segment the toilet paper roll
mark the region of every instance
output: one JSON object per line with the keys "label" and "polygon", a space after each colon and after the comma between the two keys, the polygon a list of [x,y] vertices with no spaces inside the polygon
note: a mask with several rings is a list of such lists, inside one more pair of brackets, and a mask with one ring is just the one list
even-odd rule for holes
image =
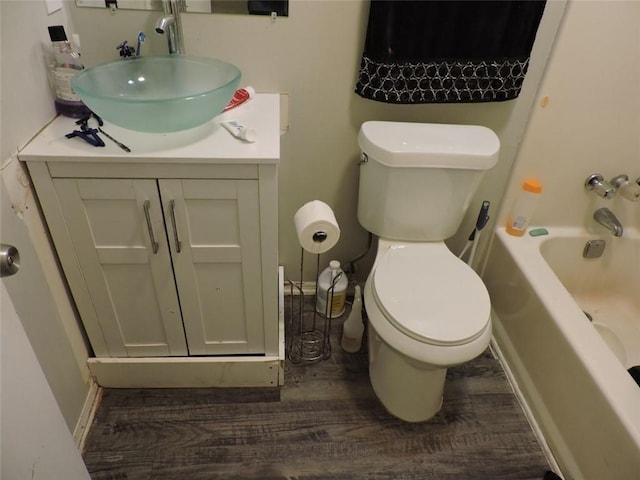
{"label": "toilet paper roll", "polygon": [[305,204],[298,210],[294,216],[294,222],[299,242],[303,249],[311,253],[318,254],[323,253],[331,249],[338,242],[340,235],[340,230],[333,211],[326,203],[318,200],[314,200]]}

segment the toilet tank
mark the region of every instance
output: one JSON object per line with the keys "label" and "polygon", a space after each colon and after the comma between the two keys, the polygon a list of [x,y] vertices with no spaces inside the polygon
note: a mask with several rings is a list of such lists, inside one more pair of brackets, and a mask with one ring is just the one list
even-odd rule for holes
{"label": "toilet tank", "polygon": [[371,121],[363,123],[358,136],[359,146],[364,155],[360,167],[358,218],[362,226],[382,238],[411,241],[439,241],[453,236],[458,228],[485,172],[497,164],[500,142],[493,130],[479,126]]}

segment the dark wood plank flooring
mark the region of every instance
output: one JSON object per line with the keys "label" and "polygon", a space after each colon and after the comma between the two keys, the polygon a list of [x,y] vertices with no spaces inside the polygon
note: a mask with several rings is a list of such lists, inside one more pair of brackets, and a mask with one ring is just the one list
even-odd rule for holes
{"label": "dark wood plank flooring", "polygon": [[448,370],[443,409],[430,422],[409,425],[389,415],[376,399],[368,380],[366,349],[357,354],[345,354],[339,347],[340,324],[338,319],[332,332],[332,356],[319,363],[294,365],[287,361],[284,387],[279,388],[189,389],[106,389],[88,435],[83,456],[93,480],[205,480],[223,479],[270,480],[301,480],[506,479],[542,479],[549,466],[497,360],[487,352],[472,362]]}

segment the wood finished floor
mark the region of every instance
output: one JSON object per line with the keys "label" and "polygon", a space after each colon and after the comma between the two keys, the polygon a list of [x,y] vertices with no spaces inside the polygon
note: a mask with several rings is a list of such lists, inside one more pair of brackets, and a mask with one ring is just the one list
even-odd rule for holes
{"label": "wood finished floor", "polygon": [[449,369],[443,408],[431,421],[421,424],[407,424],[389,415],[376,399],[368,380],[366,351],[347,355],[338,346],[341,321],[336,321],[332,334],[332,356],[319,363],[296,365],[287,362],[284,387],[277,389],[242,388],[234,389],[106,389],[87,437],[83,456],[93,480],[282,480],[377,480],[432,479],[491,480],[542,479],[549,466],[497,360],[488,352],[467,364]]}

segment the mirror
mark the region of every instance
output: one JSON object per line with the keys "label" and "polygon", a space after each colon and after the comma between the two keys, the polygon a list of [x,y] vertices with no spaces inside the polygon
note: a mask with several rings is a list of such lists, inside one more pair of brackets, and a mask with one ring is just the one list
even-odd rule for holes
{"label": "mirror", "polygon": [[[288,0],[184,0],[185,12],[192,13],[224,13],[254,15],[272,15],[273,11],[278,16],[288,16]],[[108,8],[116,8],[120,10],[163,10],[162,4],[161,0],[76,0],[76,6],[81,7]]]}

